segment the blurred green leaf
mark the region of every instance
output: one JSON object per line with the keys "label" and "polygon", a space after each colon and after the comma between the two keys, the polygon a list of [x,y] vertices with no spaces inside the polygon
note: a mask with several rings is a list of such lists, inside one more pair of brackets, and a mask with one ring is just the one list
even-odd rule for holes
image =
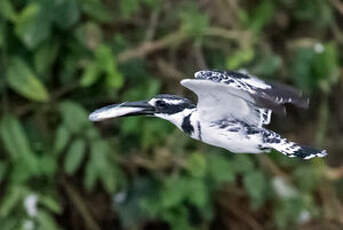
{"label": "blurred green leaf", "polygon": [[54,213],[59,214],[63,211],[62,210],[61,203],[57,201],[53,198],[50,196],[39,196],[39,202],[40,204],[48,209]]}
{"label": "blurred green leaf", "polygon": [[181,25],[181,29],[193,36],[196,37],[200,36],[208,27],[209,26],[209,22],[208,15],[203,13],[198,10],[196,6],[190,3],[184,7],[184,10],[180,12]]}
{"label": "blurred green leaf", "polygon": [[30,168],[27,169],[33,170],[30,172],[36,172],[38,168],[38,163],[36,158],[33,154],[24,130],[18,120],[14,117],[10,115],[6,115],[1,119],[0,126],[0,134],[5,148],[10,155],[13,162],[21,161]]}
{"label": "blurred green leaf", "polygon": [[34,74],[27,64],[21,59],[17,57],[14,57],[9,64],[7,72],[7,81],[10,87],[23,96],[36,101],[42,102],[46,102],[49,100],[49,96],[47,90]]}
{"label": "blurred green leaf", "polygon": [[187,200],[193,205],[199,208],[204,208],[209,201],[208,193],[208,189],[206,185],[203,180],[196,178],[192,179],[189,179],[187,183],[187,188],[188,192],[187,193]]}
{"label": "blurred green leaf", "polygon": [[98,172],[97,168],[95,164],[95,159],[94,161],[91,157],[91,160],[87,162],[86,168],[85,171],[84,184],[86,189],[89,191],[93,189],[97,180],[98,176]]}
{"label": "blurred green leaf", "polygon": [[55,138],[54,146],[53,151],[55,154],[59,154],[60,153],[64,150],[70,139],[71,135],[69,131],[65,126],[61,125],[60,125],[56,131]]}
{"label": "blurred green leaf", "polygon": [[42,230],[58,230],[60,229],[54,219],[52,215],[49,213],[45,211],[41,210],[39,210],[36,217],[38,222],[39,228],[37,229]]}
{"label": "blurred green leaf", "polygon": [[337,82],[339,74],[338,60],[337,49],[335,43],[320,44],[322,43],[317,43],[312,47],[302,47],[297,49],[295,59],[293,63],[293,75],[296,83],[300,87],[309,92],[319,87],[324,91],[328,92],[328,91],[333,83]]}
{"label": "blurred green leaf", "polygon": [[102,172],[100,176],[102,183],[105,189],[108,193],[114,193],[117,185],[118,179],[114,163],[112,164],[114,165],[108,164],[107,165],[105,169],[100,172]]}
{"label": "blurred green leaf", "polygon": [[100,22],[108,22],[113,19],[111,18],[113,17],[111,12],[110,9],[106,8],[100,0],[83,0],[81,3],[82,11],[89,16]]}
{"label": "blurred green leaf", "polygon": [[188,192],[187,188],[188,182],[185,178],[177,176],[172,176],[174,177],[167,178],[167,179],[164,184],[163,188],[161,192],[161,205],[166,208],[169,208],[177,206],[184,201],[187,196],[187,192]]}
{"label": "blurred green leaf", "polygon": [[219,184],[223,182],[233,182],[235,178],[233,167],[229,160],[222,155],[220,154],[214,154],[212,155],[207,155],[206,158],[209,174],[215,182]]}
{"label": "blurred green leaf", "polygon": [[[319,185],[320,178],[317,172],[316,173],[316,168],[309,166],[303,166],[295,169],[294,173],[293,171],[293,176],[297,184],[299,189],[304,192],[310,192],[314,189],[315,189],[317,185]],[[306,178],[305,180],[303,179]]]}
{"label": "blurred green leaf", "polygon": [[2,183],[3,179],[7,172],[8,168],[8,163],[6,162],[0,161],[0,183]]}
{"label": "blurred green leaf", "polygon": [[229,69],[234,70],[239,68],[244,64],[248,63],[249,62],[254,58],[255,54],[254,50],[251,48],[244,50],[238,50],[228,57],[227,60],[226,67]]}
{"label": "blurred green leaf", "polygon": [[7,191],[3,198],[1,199],[0,210],[0,217],[4,217],[8,216],[8,215],[22,199],[24,194],[24,190],[19,186],[11,186]]}
{"label": "blurred green leaf", "polygon": [[102,69],[106,74],[106,85],[110,88],[120,88],[123,84],[123,77],[122,75],[117,68],[116,61],[113,54],[111,49],[107,46],[103,45],[99,45],[95,52],[98,67]]}
{"label": "blurred green leaf", "polygon": [[197,177],[204,177],[206,172],[206,160],[203,154],[195,153],[194,153],[190,155],[187,160],[187,168],[191,175]]}
{"label": "blurred green leaf", "polygon": [[312,22],[313,24],[318,26],[321,27],[328,25],[333,21],[333,14],[332,9],[330,5],[327,1],[315,0],[311,1],[303,0],[298,0],[297,3],[292,11],[292,12],[296,19],[300,20],[301,21],[303,20]]}
{"label": "blurred green leaf", "polygon": [[[56,41],[52,44],[48,42],[44,43],[39,47],[35,53],[34,58],[34,64],[37,74],[42,75],[47,75],[47,74],[51,69],[52,65],[56,59],[58,54],[59,48],[60,47],[58,43]],[[47,76],[42,76],[43,79],[47,79],[49,77]]]}
{"label": "blurred green leaf", "polygon": [[124,1],[120,1],[120,12],[121,16],[127,19],[133,14],[137,12],[140,8],[140,5],[141,1],[139,0],[126,0]]}
{"label": "blurred green leaf", "polygon": [[[6,39],[6,27],[4,22],[0,22],[0,49],[4,47],[6,42],[7,42]],[[1,84],[0,87],[1,89]]]}
{"label": "blurred green leaf", "polygon": [[45,40],[50,36],[51,24],[50,18],[47,17],[47,14],[41,14],[41,5],[37,2],[32,2],[25,7],[19,14],[16,18],[15,25],[15,30],[17,35],[29,49],[33,49],[37,47],[41,42]]}
{"label": "blurred green leaf", "polygon": [[254,73],[254,75],[271,76],[279,69],[282,67],[282,60],[280,56],[271,54],[261,58],[261,59],[251,71],[251,73]]}
{"label": "blurred green leaf", "polygon": [[251,18],[251,22],[250,27],[254,32],[260,32],[264,26],[268,24],[271,20],[274,13],[274,6],[272,1],[268,0],[263,0],[263,2],[256,8],[254,13]]}
{"label": "blurred green leaf", "polygon": [[78,21],[80,17],[80,13],[79,8],[77,2],[77,0],[54,0],[55,5],[54,6],[54,12],[53,10],[54,16],[54,20],[60,28],[65,29],[69,28],[73,25]]}
{"label": "blurred green leaf", "polygon": [[251,156],[240,154],[242,155],[234,155],[232,161],[231,159],[232,166],[232,170],[236,173],[248,173],[252,171],[256,171],[254,169],[254,163],[251,157]]}
{"label": "blurred green leaf", "polygon": [[[337,49],[338,51],[336,44],[332,42],[325,44],[324,46],[319,43],[316,44],[314,48],[316,50],[317,47],[317,54],[314,59],[312,66],[313,66],[313,73],[320,78],[319,86],[320,86],[323,91],[329,92],[331,85],[335,83],[339,80],[339,67]],[[322,45],[323,47],[323,52],[318,52],[318,50]]]}
{"label": "blurred green leaf", "polygon": [[85,182],[86,186],[90,189],[94,186],[95,180],[97,178],[99,178],[108,192],[113,193],[116,187],[118,181],[116,177],[116,166],[114,162],[109,161],[108,156],[110,152],[110,148],[108,144],[104,141],[100,140],[96,140],[91,143],[91,160],[93,163],[93,165],[88,165],[86,171],[86,177]]}
{"label": "blurred green leaf", "polygon": [[0,16],[11,21],[15,20],[16,14],[13,6],[11,1],[9,0],[1,0],[0,3]]}
{"label": "blurred green leaf", "polygon": [[85,156],[85,152],[86,144],[84,140],[82,139],[78,139],[74,141],[73,141],[67,153],[66,157],[64,161],[64,169],[66,173],[70,174],[74,174],[78,168],[79,168],[82,161]]}
{"label": "blurred green leaf", "polygon": [[263,204],[267,197],[267,193],[268,189],[267,184],[267,180],[263,173],[259,172],[260,171],[256,171],[247,174],[244,176],[243,181],[244,186],[249,195],[251,199],[251,202],[254,208],[258,208],[259,207]]}
{"label": "blurred green leaf", "polygon": [[58,163],[55,157],[49,153],[50,154],[45,154],[39,158],[38,159],[40,167],[40,171],[41,175],[45,175],[50,177],[54,176],[54,174],[58,168]]}
{"label": "blurred green leaf", "polygon": [[298,199],[286,199],[288,200],[281,201],[278,205],[274,214],[275,215],[276,225],[281,229],[286,229],[290,226],[295,224],[297,221],[304,206],[302,200]]}
{"label": "blurred green leaf", "polygon": [[69,129],[72,133],[77,133],[83,131],[88,128],[90,127],[90,123],[88,119],[88,114],[84,108],[79,104],[69,101],[67,101],[60,104],[59,107],[60,112],[62,115],[63,120],[65,127]]}
{"label": "blurred green leaf", "polygon": [[98,66],[94,61],[86,66],[85,70],[81,78],[81,82],[80,82],[83,87],[88,87],[94,84],[100,77],[100,70]]}
{"label": "blurred green leaf", "polygon": [[297,85],[303,89],[307,91],[309,91],[314,88],[315,88],[316,84],[315,76],[312,76],[311,69],[311,63],[315,54],[314,50],[313,49],[305,48],[301,48],[297,49],[293,64],[293,74],[292,74]]}

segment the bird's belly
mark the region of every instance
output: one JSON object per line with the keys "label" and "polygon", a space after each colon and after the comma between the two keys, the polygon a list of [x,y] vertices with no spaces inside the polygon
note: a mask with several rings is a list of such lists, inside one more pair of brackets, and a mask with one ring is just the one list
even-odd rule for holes
{"label": "bird's belly", "polygon": [[262,153],[261,148],[258,147],[261,143],[261,139],[259,135],[247,135],[241,132],[231,132],[225,129],[220,129],[213,127],[208,126],[203,128],[201,141],[208,144],[226,149],[234,153]]}

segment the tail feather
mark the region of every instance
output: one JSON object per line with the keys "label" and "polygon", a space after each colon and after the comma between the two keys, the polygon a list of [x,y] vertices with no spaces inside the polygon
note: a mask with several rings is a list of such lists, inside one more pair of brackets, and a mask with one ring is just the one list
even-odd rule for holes
{"label": "tail feather", "polygon": [[310,147],[298,145],[294,143],[293,143],[292,147],[287,149],[280,148],[276,148],[276,150],[278,150],[289,157],[298,157],[307,160],[316,157],[324,157],[327,155],[327,151],[325,150],[318,150]]}
{"label": "tail feather", "polygon": [[326,150],[318,150],[310,147],[299,145],[296,143],[289,141],[285,138],[282,138],[281,136],[274,132],[269,130],[264,133],[263,138],[265,145],[280,152],[285,155],[292,158],[297,157],[308,160],[309,159],[316,157],[324,157],[328,154]]}

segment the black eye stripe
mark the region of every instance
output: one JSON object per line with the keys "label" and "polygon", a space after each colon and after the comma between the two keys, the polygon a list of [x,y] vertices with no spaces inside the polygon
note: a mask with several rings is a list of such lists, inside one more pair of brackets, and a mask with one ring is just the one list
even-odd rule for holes
{"label": "black eye stripe", "polygon": [[156,105],[159,106],[165,106],[168,104],[164,101],[160,100],[158,101],[156,101]]}

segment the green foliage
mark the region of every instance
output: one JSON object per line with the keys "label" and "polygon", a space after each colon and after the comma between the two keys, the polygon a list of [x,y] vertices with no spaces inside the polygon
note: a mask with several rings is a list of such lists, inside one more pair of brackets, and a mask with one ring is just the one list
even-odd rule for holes
{"label": "green foliage", "polygon": [[[312,125],[318,120],[319,133],[324,141],[328,132],[334,137],[327,143],[330,155],[341,146],[329,147],[342,137],[336,117],[341,113],[327,102],[327,98],[335,98],[335,106],[340,100],[333,88],[339,88],[342,42],[338,11],[334,10],[334,1],[279,0],[241,1],[187,1],[135,0],[105,1],[99,0],[58,0],[16,1],[0,0],[0,11],[0,219],[1,229],[42,229],[46,230],[69,229],[104,229],[111,228],[134,229],[236,229],[247,229],[254,225],[274,229],[299,229],[305,224],[342,220],[332,205],[340,202],[342,189],[340,183],[330,183],[325,176],[326,171],[316,163],[289,159],[274,151],[266,156],[242,154],[238,155],[192,140],[166,121],[145,117],[129,117],[93,124],[88,119],[89,111],[106,104],[147,99],[159,93],[169,93],[191,96],[188,91],[180,91],[179,80],[205,66],[209,68],[247,69],[251,73],[277,81],[292,83],[310,93],[327,96],[314,104],[310,112],[296,113],[290,109],[290,120],[286,135],[295,140],[306,140],[310,144],[312,136],[306,132],[317,131]],[[278,117],[272,128],[285,130]],[[325,111],[316,112],[319,102]],[[218,228],[216,223],[226,223]]]}
{"label": "green foliage", "polygon": [[200,12],[199,11],[196,7],[196,6],[192,4],[188,4],[183,8],[185,9],[180,12],[181,28],[182,30],[191,35],[195,37],[198,37],[202,35],[204,31],[208,28],[208,24],[209,24],[207,15]]}
{"label": "green foliage", "polygon": [[311,91],[317,88],[320,88],[324,91],[329,92],[331,85],[338,81],[338,64],[337,49],[333,43],[323,44],[318,43],[311,47],[301,47],[296,50],[295,59],[293,63],[293,75],[297,84],[302,88],[308,91]]}
{"label": "green foliage", "polygon": [[46,102],[50,99],[47,91],[43,84],[39,80],[35,75],[28,65],[21,59],[17,57],[13,57],[9,64],[7,74],[7,79],[9,86],[20,94],[29,99],[42,102]]}

